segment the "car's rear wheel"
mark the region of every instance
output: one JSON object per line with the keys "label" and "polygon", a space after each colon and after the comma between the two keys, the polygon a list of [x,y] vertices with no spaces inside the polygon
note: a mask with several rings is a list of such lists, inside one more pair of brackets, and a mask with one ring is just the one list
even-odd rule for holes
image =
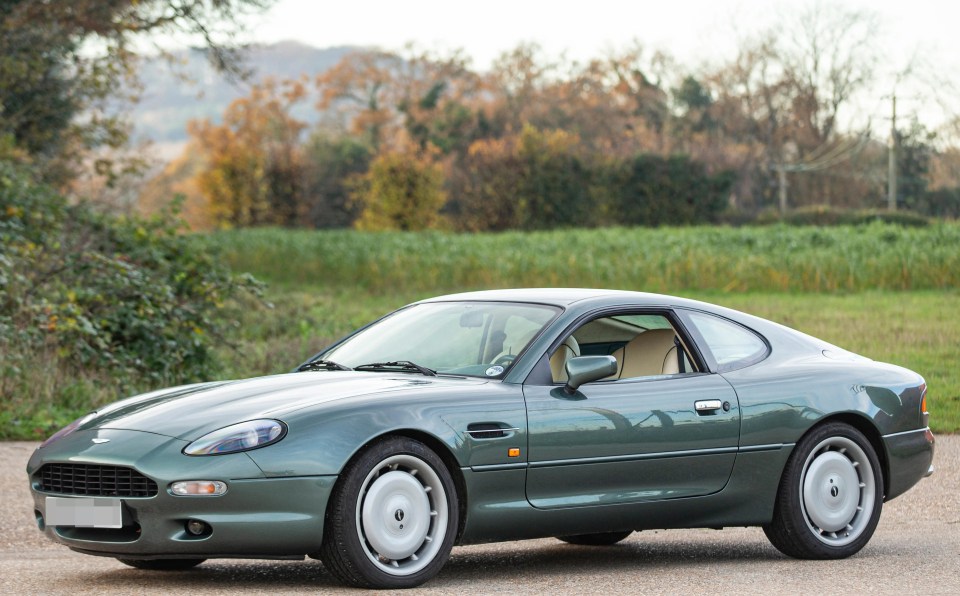
{"label": "car's rear wheel", "polygon": [[606,546],[618,543],[630,536],[634,532],[630,531],[621,531],[617,532],[611,532],[564,536],[557,537],[561,541],[576,545],[597,546]]}
{"label": "car's rear wheel", "polygon": [[164,571],[178,571],[190,569],[204,562],[206,559],[160,559],[144,560],[117,558],[118,561],[128,566],[143,570]]}
{"label": "car's rear wheel", "polygon": [[771,543],[783,553],[800,559],[838,559],[854,555],[870,540],[879,520],[883,499],[883,484],[882,471],[875,450],[861,432],[845,424],[832,422],[817,428],[799,442],[784,471],[775,504],[773,521],[762,528]]}
{"label": "car's rear wheel", "polygon": [[458,525],[458,501],[453,479],[441,459],[424,444],[405,437],[389,437],[373,445],[348,464],[334,489],[326,516],[321,558],[329,571],[344,583],[365,588],[407,588],[419,585],[436,575],[449,557]]}

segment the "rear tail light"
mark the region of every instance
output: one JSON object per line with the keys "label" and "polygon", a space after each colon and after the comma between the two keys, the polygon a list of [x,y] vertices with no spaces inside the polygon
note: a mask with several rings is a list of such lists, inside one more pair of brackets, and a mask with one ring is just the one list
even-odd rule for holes
{"label": "rear tail light", "polygon": [[921,422],[922,426],[927,427],[929,426],[929,414],[927,406],[927,387],[925,384],[921,386],[921,395],[920,408]]}

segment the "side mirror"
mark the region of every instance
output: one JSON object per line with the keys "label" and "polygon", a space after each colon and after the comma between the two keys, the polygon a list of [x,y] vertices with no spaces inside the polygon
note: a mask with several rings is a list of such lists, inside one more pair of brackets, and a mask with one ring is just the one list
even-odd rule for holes
{"label": "side mirror", "polygon": [[566,362],[565,368],[568,378],[565,388],[568,392],[574,392],[583,384],[611,376],[617,372],[617,362],[614,356],[584,356],[572,358]]}

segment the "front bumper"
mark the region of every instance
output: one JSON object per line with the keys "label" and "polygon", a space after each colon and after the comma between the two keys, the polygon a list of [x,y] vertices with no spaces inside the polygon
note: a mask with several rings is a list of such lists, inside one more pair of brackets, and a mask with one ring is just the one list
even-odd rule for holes
{"label": "front bumper", "polygon": [[922,479],[929,476],[933,473],[933,459],[935,444],[935,439],[928,427],[884,436],[883,440],[887,463],[887,489],[885,499],[890,500],[903,493]]}
{"label": "front bumper", "polygon": [[[266,478],[252,460],[244,453],[205,457],[192,457],[181,454],[186,441],[138,431],[100,430],[77,432],[35,452],[27,465],[38,525],[50,539],[84,553],[125,558],[242,557],[275,558],[298,557],[318,551],[322,540],[324,513],[336,476],[314,476]],[[47,526],[44,522],[47,496],[70,497],[62,494],[41,491],[38,470],[46,463],[88,464],[131,468],[158,483],[157,495],[146,497],[102,496],[122,500],[123,528],[91,528],[75,526]],[[219,496],[175,496],[169,492],[169,484],[179,480],[219,480],[227,483],[227,492]],[[187,531],[186,525],[189,520],[203,521],[210,531],[196,537]],[[93,444],[92,438],[109,439],[107,443]]]}

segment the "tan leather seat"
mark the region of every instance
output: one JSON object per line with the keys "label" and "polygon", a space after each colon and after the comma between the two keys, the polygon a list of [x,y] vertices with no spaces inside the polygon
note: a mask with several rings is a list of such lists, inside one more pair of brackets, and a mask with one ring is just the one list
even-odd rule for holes
{"label": "tan leather seat", "polygon": [[674,341],[675,335],[673,329],[651,329],[639,334],[627,344],[613,354],[617,360],[619,370],[618,379],[669,374],[677,374],[679,370],[677,354],[677,348]]}
{"label": "tan leather seat", "polygon": [[559,346],[550,359],[550,364],[553,381],[565,383],[568,379],[565,367],[567,361],[580,355],[580,349],[577,340],[571,335]]}

